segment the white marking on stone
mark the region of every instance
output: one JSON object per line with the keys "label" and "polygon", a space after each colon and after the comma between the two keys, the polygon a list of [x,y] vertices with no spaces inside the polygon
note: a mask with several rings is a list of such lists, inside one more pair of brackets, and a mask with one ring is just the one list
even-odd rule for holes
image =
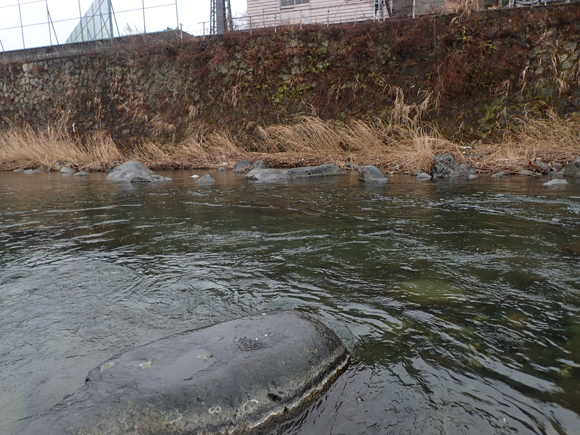
{"label": "white marking on stone", "polygon": [[209,408],[208,412],[211,414],[216,414],[221,412],[221,407],[216,405],[216,406]]}
{"label": "white marking on stone", "polygon": [[114,362],[108,362],[101,367],[100,372],[102,372],[111,368],[114,366]]}
{"label": "white marking on stone", "polygon": [[145,362],[138,365],[142,368],[140,369],[147,369],[151,368],[152,362],[153,364],[154,359],[149,359]]}

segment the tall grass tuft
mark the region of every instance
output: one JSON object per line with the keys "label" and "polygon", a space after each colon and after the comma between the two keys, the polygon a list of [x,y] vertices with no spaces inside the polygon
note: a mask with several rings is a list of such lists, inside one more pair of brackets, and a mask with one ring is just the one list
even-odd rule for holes
{"label": "tall grass tuft", "polygon": [[348,123],[333,121],[326,121],[314,116],[301,116],[296,118],[294,123],[287,125],[276,125],[256,128],[257,140],[253,146],[256,152],[267,155],[301,155],[311,161],[323,159],[336,161],[340,163],[353,162],[363,165],[371,164],[395,170],[408,171],[416,169],[428,170],[432,165],[434,154],[449,148],[456,149],[452,143],[444,139],[435,126],[422,122],[423,116],[435,105],[430,94],[426,94],[419,103],[405,104],[401,90],[394,87],[392,91],[394,98],[393,105],[383,118],[375,117],[362,120],[353,120]]}

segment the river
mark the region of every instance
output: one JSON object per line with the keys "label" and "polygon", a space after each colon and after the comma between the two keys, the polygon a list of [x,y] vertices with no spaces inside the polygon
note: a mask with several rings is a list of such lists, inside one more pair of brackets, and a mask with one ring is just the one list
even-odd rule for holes
{"label": "river", "polygon": [[[272,434],[578,434],[580,430],[580,182],[553,190],[540,185],[547,180],[524,177],[426,182],[407,176],[394,176],[386,186],[362,186],[353,174],[326,180],[284,183],[252,183],[230,172],[202,171],[159,172],[175,181],[156,185],[109,184],[102,173],[83,178],[47,173],[33,175],[0,172],[0,434],[15,434],[35,415],[47,409],[82,386],[89,370],[116,354],[171,334],[266,311],[296,309],[319,319],[338,334],[353,356],[353,364],[318,401]],[[211,187],[197,187],[190,175],[210,173],[218,181]]]}

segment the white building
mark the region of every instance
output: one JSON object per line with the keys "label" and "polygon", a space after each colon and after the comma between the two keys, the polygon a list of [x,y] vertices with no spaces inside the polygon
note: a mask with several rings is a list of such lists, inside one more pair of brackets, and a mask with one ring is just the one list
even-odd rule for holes
{"label": "white building", "polygon": [[315,23],[330,24],[371,20],[381,20],[396,17],[422,15],[444,10],[448,1],[461,1],[459,0],[247,0],[247,14],[253,28],[260,27],[270,27],[284,25],[311,24]]}
{"label": "white building", "polygon": [[330,24],[378,19],[389,16],[385,2],[380,0],[247,0],[247,13],[252,22],[252,27],[268,27],[284,25],[311,24],[315,23]]}

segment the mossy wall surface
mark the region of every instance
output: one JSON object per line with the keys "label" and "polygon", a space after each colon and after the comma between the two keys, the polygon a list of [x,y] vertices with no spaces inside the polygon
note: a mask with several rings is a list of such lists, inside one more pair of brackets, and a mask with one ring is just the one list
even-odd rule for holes
{"label": "mossy wall surface", "polygon": [[49,126],[65,116],[70,131],[81,135],[107,129],[116,141],[127,145],[149,138],[165,141],[181,139],[194,120],[202,120],[210,125],[228,130],[239,140],[251,146],[252,126],[291,122],[296,115],[317,115],[325,119],[347,120],[372,115],[383,116],[396,98],[395,88],[402,89],[407,103],[421,101],[428,92],[438,103],[428,116],[449,135],[458,135],[465,139],[489,136],[512,124],[514,118],[532,109],[543,111],[553,108],[563,115],[580,111],[580,4],[559,7],[495,11],[462,16],[428,16],[375,23],[294,29],[231,34],[221,37],[150,43],[139,37],[129,37],[111,49],[81,56],[22,63],[0,64],[0,129],[29,124],[35,127]]}

